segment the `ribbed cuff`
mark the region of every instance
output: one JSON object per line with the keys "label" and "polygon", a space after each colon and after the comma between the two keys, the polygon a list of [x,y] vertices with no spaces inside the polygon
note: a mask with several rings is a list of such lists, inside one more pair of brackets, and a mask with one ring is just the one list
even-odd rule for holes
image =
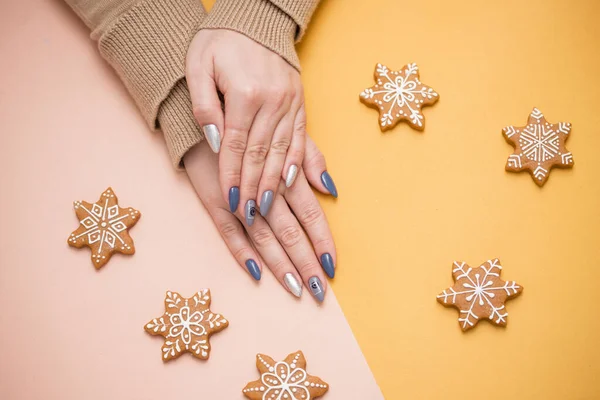
{"label": "ribbed cuff", "polygon": [[307,27],[308,23],[320,0],[269,0],[294,20],[298,26],[298,31],[295,37],[296,42],[300,41]]}
{"label": "ribbed cuff", "polygon": [[104,33],[99,39],[100,52],[116,71],[128,89],[141,111],[146,122],[152,129],[156,128],[156,119],[159,107],[177,83],[185,76],[185,58],[190,41],[198,30],[201,22],[206,14],[199,0],[146,0],[138,3],[121,15],[112,26],[107,27]]}
{"label": "ribbed cuff", "polygon": [[182,168],[182,158],[189,149],[204,139],[204,136],[192,113],[192,105],[189,91],[185,79],[181,79],[174,87],[168,96],[162,103],[159,110],[157,118],[164,135],[166,143],[173,165],[177,168]]}
{"label": "ribbed cuff", "polygon": [[298,27],[297,23],[281,9],[268,0],[218,0],[215,4],[206,18],[201,25],[201,29],[229,29],[243,34],[269,49],[279,54],[289,63],[300,71],[299,61],[295,50],[294,43]]}

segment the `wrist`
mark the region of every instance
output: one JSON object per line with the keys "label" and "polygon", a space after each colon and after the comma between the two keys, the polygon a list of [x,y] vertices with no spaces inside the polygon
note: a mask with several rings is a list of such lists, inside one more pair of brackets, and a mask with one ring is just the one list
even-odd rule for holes
{"label": "wrist", "polygon": [[257,42],[272,51],[278,54],[296,69],[301,69],[294,45],[298,27],[297,23],[287,14],[269,0],[218,0],[200,26],[201,29],[228,29],[241,33]]}

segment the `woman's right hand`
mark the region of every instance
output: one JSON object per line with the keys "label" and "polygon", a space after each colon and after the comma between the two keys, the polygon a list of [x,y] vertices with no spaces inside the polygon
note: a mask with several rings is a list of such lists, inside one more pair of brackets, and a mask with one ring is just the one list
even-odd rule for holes
{"label": "woman's right hand", "polygon": [[[323,193],[329,194],[330,190],[325,186],[322,177],[326,171],[325,159],[312,140],[308,137],[305,151],[306,155],[301,169],[293,186],[286,189],[284,183],[280,184],[279,190],[274,199],[271,211],[265,219],[257,215],[252,227],[242,223],[246,217],[238,210],[234,215],[230,212],[228,204],[223,200],[219,179],[219,164],[218,155],[212,152],[205,140],[193,148],[184,156],[184,162],[187,173],[201,200],[211,216],[225,242],[237,261],[254,279],[259,280],[263,270],[263,261],[282,285],[295,296],[300,297],[303,282],[319,302],[323,301],[327,286],[325,273],[332,279],[335,272],[336,253],[333,238],[324,213],[310,187],[311,185]],[[328,181],[330,188],[333,183]]]}

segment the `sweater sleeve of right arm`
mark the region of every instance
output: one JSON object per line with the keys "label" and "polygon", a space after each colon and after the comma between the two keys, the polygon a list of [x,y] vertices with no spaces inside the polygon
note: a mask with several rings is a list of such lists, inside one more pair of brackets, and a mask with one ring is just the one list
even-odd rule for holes
{"label": "sweater sleeve of right arm", "polygon": [[206,14],[200,0],[65,0],[92,31],[91,38],[97,41],[101,55],[115,70],[134,99],[150,129],[162,128],[172,162],[177,167],[181,166],[181,159],[187,150],[202,140],[203,136],[194,119],[177,120],[191,115],[191,105],[185,79],[185,59],[189,43],[197,31]]}

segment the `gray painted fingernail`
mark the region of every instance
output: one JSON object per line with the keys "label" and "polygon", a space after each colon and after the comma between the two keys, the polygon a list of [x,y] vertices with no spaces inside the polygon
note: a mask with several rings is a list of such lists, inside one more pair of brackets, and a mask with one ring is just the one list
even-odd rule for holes
{"label": "gray painted fingernail", "polygon": [[213,124],[203,126],[203,130],[205,137],[207,140],[209,145],[214,153],[219,153],[220,149],[221,142],[221,138],[217,126]]}
{"label": "gray painted fingernail", "polygon": [[298,167],[295,165],[291,165],[288,170],[285,183],[286,187],[291,187],[291,186],[294,182],[296,178],[298,170]]}
{"label": "gray painted fingernail", "polygon": [[266,217],[271,207],[273,200],[273,193],[272,189],[264,192],[261,198],[260,205],[260,212],[263,217]]}
{"label": "gray painted fingernail", "polygon": [[252,276],[257,281],[261,279],[261,272],[259,268],[257,263],[252,259],[248,259],[245,263],[246,266],[248,270]]}
{"label": "gray painted fingernail", "polygon": [[229,193],[229,205],[231,213],[235,213],[238,207],[240,198],[240,192],[239,187],[235,186],[230,188]]}
{"label": "gray painted fingernail", "polygon": [[332,256],[328,253],[323,253],[320,258],[322,267],[325,272],[329,278],[334,278],[335,272],[334,264],[333,261]]}
{"label": "gray painted fingernail", "polygon": [[302,286],[295,277],[292,273],[286,273],[284,276],[284,282],[290,292],[297,297],[300,297],[302,293]]}
{"label": "gray painted fingernail", "polygon": [[248,200],[245,206],[245,216],[246,222],[248,226],[252,226],[254,222],[256,213],[256,202],[253,200]]}
{"label": "gray painted fingernail", "polygon": [[327,189],[334,198],[338,198],[338,193],[334,182],[330,175],[327,171],[324,171],[321,175],[321,180],[326,189]]}
{"label": "gray painted fingernail", "polygon": [[319,278],[315,276],[309,279],[309,287],[313,295],[319,302],[323,302],[324,298],[324,292],[322,284]]}

